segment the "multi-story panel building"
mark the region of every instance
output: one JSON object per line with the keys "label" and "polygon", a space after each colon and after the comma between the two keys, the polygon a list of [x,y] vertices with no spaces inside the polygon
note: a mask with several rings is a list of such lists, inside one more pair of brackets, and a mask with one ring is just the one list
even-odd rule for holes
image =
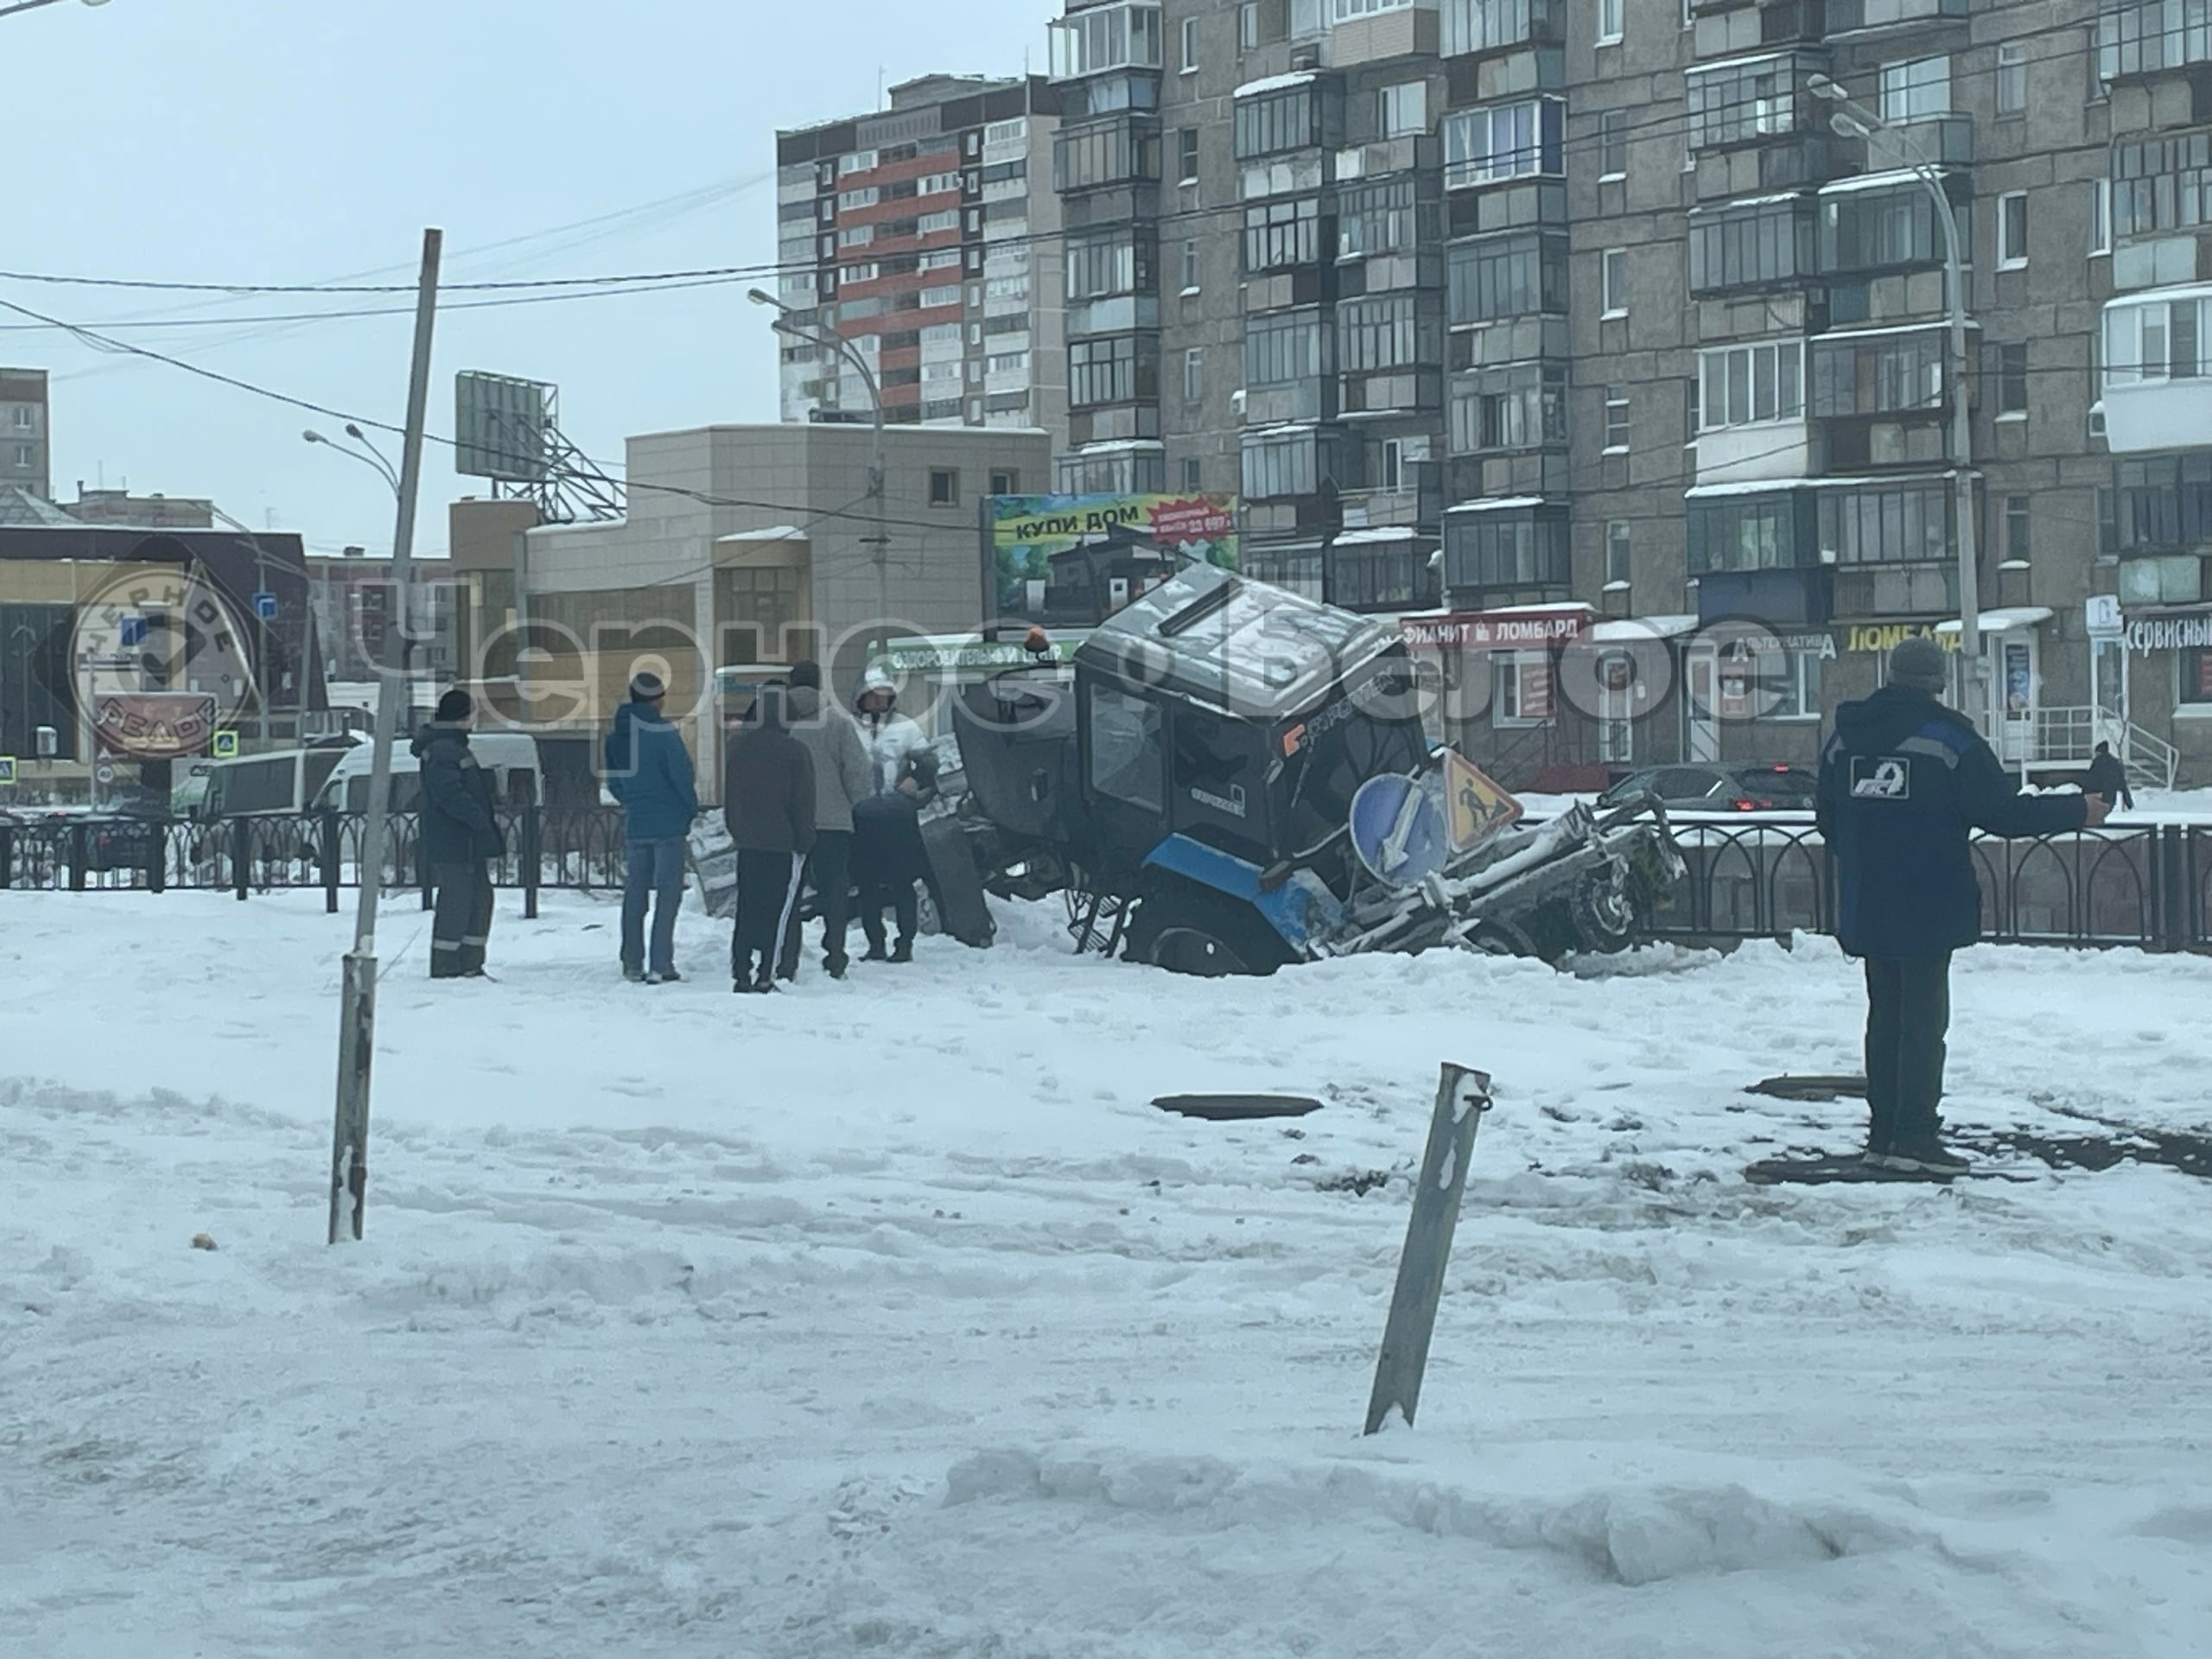
{"label": "multi-story panel building", "polygon": [[0,488],[17,488],[46,500],[51,500],[50,405],[46,370],[0,367]]}
{"label": "multi-story panel building", "polygon": [[[800,327],[836,329],[877,379],[888,422],[1040,429],[1065,433],[1067,359],[1062,329],[1060,209],[1050,168],[1058,124],[1058,92],[1042,77],[999,80],[938,74],[892,88],[888,111],[779,135],[780,296]],[[782,340],[781,409],[785,421],[869,419],[867,380],[855,365],[801,340]]]}
{"label": "multi-story panel building", "polygon": [[[1984,668],[1955,678],[2009,763],[2061,773],[2111,740],[2150,778],[2177,740],[2185,767],[2212,765],[2211,637],[2212,504],[2212,278],[2198,240],[2212,207],[2212,106],[2198,93],[2212,35],[2181,0],[1067,0],[1053,71],[1084,163],[1058,168],[1071,250],[1111,245],[1069,345],[1076,413],[1058,467],[1065,488],[1242,488],[1249,569],[1346,605],[1511,621],[1432,633],[1484,642],[1459,668],[1456,738],[1514,778],[1671,760],[1809,762],[1824,713],[1877,685],[1885,648],[1910,632],[1959,645],[1961,543],[1974,541]],[[1962,375],[1951,346],[1948,220],[1956,219],[1968,349]],[[1961,390],[1972,409],[1962,454],[1952,416]]]}

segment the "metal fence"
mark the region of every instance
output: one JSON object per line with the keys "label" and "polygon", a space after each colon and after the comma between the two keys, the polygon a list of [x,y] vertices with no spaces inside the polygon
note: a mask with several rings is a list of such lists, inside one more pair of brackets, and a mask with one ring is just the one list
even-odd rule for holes
{"label": "metal fence", "polygon": [[[2212,951],[2212,825],[2118,827],[2016,842],[1978,837],[1972,849],[1983,894],[1983,936],[1994,942]],[[187,889],[251,893],[321,887],[332,911],[360,879],[363,818],[358,814],[324,813],[242,818],[217,823],[67,819],[0,828],[0,887],[73,891]],[[1655,924],[1662,936],[1688,942],[1723,943],[1835,931],[1834,866],[1810,818],[1770,817],[1753,821],[1676,823],[1687,872]],[[621,810],[607,807],[555,811],[531,807],[499,814],[507,851],[494,872],[499,887],[522,891],[530,916],[541,890],[619,891],[626,855]],[[416,816],[400,813],[391,820],[382,877],[387,890],[426,886]]]}
{"label": "metal fence", "polygon": [[[365,819],[361,814],[326,812],[243,817],[217,822],[64,818],[0,826],[0,887],[76,891],[180,889],[231,892],[241,899],[276,890],[322,888],[334,912],[340,892],[360,886]],[[498,813],[506,851],[495,868],[495,884],[524,892],[527,914],[534,915],[541,889],[588,891],[620,889],[626,853],[621,810],[607,807],[555,811],[526,806]],[[427,887],[417,814],[394,814],[388,821],[381,876],[385,888]]]}
{"label": "metal fence", "polygon": [[[1970,848],[1982,892],[1982,937],[1993,942],[2093,946],[2129,945],[2156,950],[2212,950],[2212,825],[2115,827],[2020,841],[1978,836]],[[1694,822],[1674,826],[1688,868],[1670,907],[1656,919],[1662,934],[1689,940],[1726,942],[1788,936],[1796,931],[1833,933],[1838,896],[1834,861],[1811,821],[1764,818],[1743,823]]]}

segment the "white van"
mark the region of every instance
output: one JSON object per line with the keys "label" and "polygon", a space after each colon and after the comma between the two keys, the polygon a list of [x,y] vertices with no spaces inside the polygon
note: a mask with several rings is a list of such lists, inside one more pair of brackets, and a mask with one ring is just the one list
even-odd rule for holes
{"label": "white van", "polygon": [[[524,733],[480,733],[471,734],[470,749],[480,766],[493,774],[498,804],[507,808],[544,804],[543,771],[534,740]],[[333,809],[351,813],[365,812],[372,766],[373,746],[364,742],[346,752],[314,801],[314,810]],[[416,811],[420,804],[419,760],[410,751],[411,737],[396,741],[391,759],[391,810],[399,812]]]}
{"label": "white van", "polygon": [[192,814],[203,821],[245,817],[297,814],[308,810],[334,772],[354,751],[340,746],[273,752],[207,763],[203,786]]}

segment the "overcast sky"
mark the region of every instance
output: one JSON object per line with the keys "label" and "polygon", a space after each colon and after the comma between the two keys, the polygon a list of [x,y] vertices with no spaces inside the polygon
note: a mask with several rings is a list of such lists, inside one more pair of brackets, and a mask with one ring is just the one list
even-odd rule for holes
{"label": "overcast sky", "polygon": [[[115,0],[95,10],[67,1],[0,21],[0,79],[9,87],[10,177],[0,217],[0,270],[194,283],[411,282],[425,225],[446,231],[448,281],[491,281],[773,263],[774,132],[876,108],[879,86],[931,72],[1041,73],[1053,0]],[[55,496],[67,504],[78,484],[207,497],[250,524],[296,530],[317,552],[391,547],[391,499],[371,472],[300,439],[303,427],[334,423],[142,359],[109,355],[10,313],[0,315],[0,363],[53,372]],[[453,373],[473,367],[559,383],[564,430],[588,454],[619,462],[626,435],[715,422],[773,421],[777,415],[773,339],[739,286],[449,314],[441,317],[430,430],[451,433]],[[399,423],[405,402],[410,318],[390,315],[313,324],[118,329],[130,342],[337,409]],[[163,295],[51,284],[0,278],[0,298],[76,324],[261,316],[326,307],[406,305],[406,299]],[[429,454],[420,551],[444,550],[446,501],[474,491],[435,446]],[[559,236],[543,233],[656,203],[668,206]]]}

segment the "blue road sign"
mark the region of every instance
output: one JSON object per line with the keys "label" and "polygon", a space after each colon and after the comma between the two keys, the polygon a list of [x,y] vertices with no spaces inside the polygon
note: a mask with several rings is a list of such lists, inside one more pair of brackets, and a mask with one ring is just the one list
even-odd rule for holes
{"label": "blue road sign", "polygon": [[1382,881],[1398,887],[1414,887],[1443,868],[1450,853],[1449,826],[1445,805],[1438,792],[1423,780],[1399,775],[1385,775],[1369,779],[1355,796],[1349,821],[1352,846],[1366,868]]}
{"label": "blue road sign", "polygon": [[0,756],[0,785],[14,785],[17,780],[17,762],[14,756]]}
{"label": "blue road sign", "polygon": [[278,604],[276,595],[270,592],[256,592],[252,598],[256,616],[262,620],[274,620],[278,614]]}
{"label": "blue road sign", "polygon": [[121,618],[119,631],[119,643],[122,647],[131,648],[143,646],[146,641],[148,631],[148,620],[143,614]]}

